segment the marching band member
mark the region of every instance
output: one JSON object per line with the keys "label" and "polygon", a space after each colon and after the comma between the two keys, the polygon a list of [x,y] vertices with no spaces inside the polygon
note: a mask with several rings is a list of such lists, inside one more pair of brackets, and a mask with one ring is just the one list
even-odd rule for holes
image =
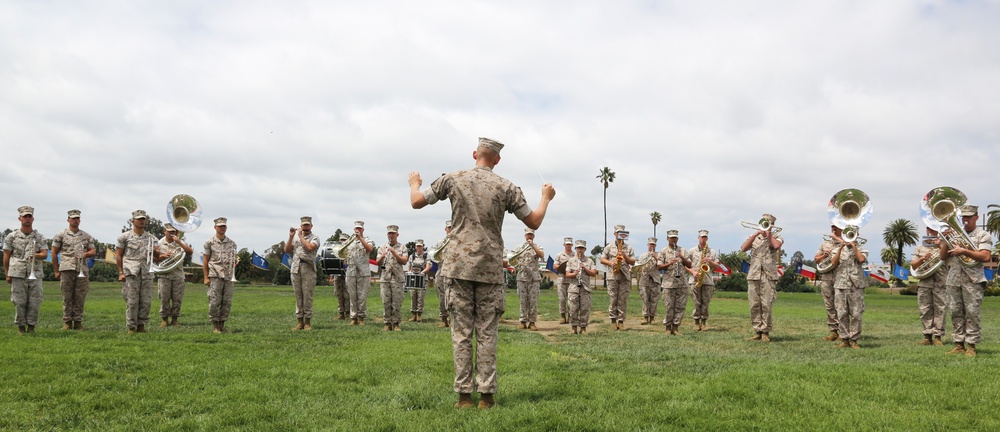
{"label": "marching band member", "polygon": [[839,348],[848,348],[859,349],[858,341],[862,328],[862,316],[864,309],[864,289],[868,287],[868,281],[863,269],[863,265],[867,260],[869,252],[858,246],[856,240],[844,243],[844,247],[839,248],[840,252],[833,255],[833,265],[837,268],[834,286],[835,290],[834,298],[837,311],[838,331],[841,341]]}
{"label": "marching band member", "polygon": [[228,228],[227,218],[219,217],[213,220],[216,233],[204,243],[202,262],[204,282],[208,287],[209,311],[209,317],[213,325],[213,333],[226,333],[225,324],[228,319],[231,309],[233,295],[236,266],[238,262],[237,247],[236,243],[226,235]]}
{"label": "marching band member", "polygon": [[520,312],[519,321],[522,329],[529,329],[533,331],[538,331],[535,323],[537,319],[537,305],[540,286],[540,272],[538,268],[538,260],[544,257],[543,249],[533,242],[535,236],[533,228],[525,228],[525,241],[519,248],[525,244],[531,249],[523,254],[517,264],[516,273],[517,290],[520,302]]}
{"label": "marching band member", "polygon": [[663,291],[663,301],[665,308],[665,316],[663,322],[666,331],[673,335],[680,335],[679,326],[682,320],[687,301],[688,291],[688,273],[687,268],[691,267],[691,262],[685,249],[677,245],[679,234],[677,230],[667,230],[668,245],[659,252],[659,264],[657,268],[664,271],[661,284]]}
{"label": "marching band member", "polygon": [[82,330],[82,318],[85,300],[89,290],[89,269],[86,264],[86,259],[96,255],[93,237],[79,228],[81,211],[73,209],[68,212],[68,228],[55,235],[52,240],[52,263],[55,277],[59,280],[63,299],[63,317],[64,325],[63,330],[75,329]]}
{"label": "marching band member", "polygon": [[38,313],[43,297],[43,267],[39,261],[44,260],[48,255],[44,237],[37,231],[33,229],[33,219],[34,208],[29,206],[22,206],[18,208],[20,228],[9,233],[5,238],[3,244],[3,264],[7,282],[11,284],[11,300],[15,307],[15,325],[17,325],[19,334],[33,333],[37,324]]}
{"label": "marching band member", "polygon": [[316,282],[316,259],[320,244],[320,238],[312,232],[312,217],[303,215],[300,219],[300,227],[297,229],[293,227],[289,229],[289,236],[285,243],[284,252],[291,255],[290,275],[296,301],[295,314],[298,323],[291,330],[311,330],[311,319],[313,315],[313,299]]}
{"label": "marching band member", "polygon": [[[947,290],[946,281],[948,274],[947,264],[943,264],[934,274],[918,281],[917,287],[917,297],[924,338],[919,344],[924,345],[933,345],[940,346],[944,344],[941,339],[944,334],[946,299]],[[937,254],[940,248],[939,243],[938,232],[927,226],[926,231],[928,237],[916,247],[911,263],[911,269],[917,269]]]}
{"label": "marching band member", "polygon": [[642,312],[643,320],[641,325],[647,325],[653,322],[658,306],[660,294],[660,281],[661,277],[657,263],[658,254],[656,250],[657,239],[654,237],[649,237],[647,244],[648,248],[647,252],[640,256],[639,261],[652,258],[652,262],[644,267],[642,273],[638,275],[638,281],[640,297],[642,302]]}
{"label": "marching band member", "polygon": [[[835,290],[834,285],[837,272],[837,268],[831,266],[831,270],[817,274],[816,280],[820,288],[827,317],[827,325],[830,333],[823,339],[827,341],[835,341],[840,340],[838,315],[835,303]],[[831,225],[831,236],[829,240],[824,239],[819,248],[814,258],[815,262],[820,263],[827,259],[832,259],[833,254],[838,252],[840,244],[844,242],[841,238],[842,229],[835,225]]]}
{"label": "marching band member", "polygon": [[[435,281],[434,283],[439,305],[439,317],[441,321],[438,326],[440,328],[448,328],[450,325],[448,311],[448,305],[449,289],[451,282],[451,278],[443,275],[441,269],[443,262],[438,262],[438,269],[434,277]],[[441,242],[444,242],[451,230],[452,224],[451,220],[446,220],[444,229],[446,236]],[[426,265],[425,272],[429,273],[434,263],[428,261]]]}
{"label": "marching band member", "polygon": [[569,283],[565,277],[567,261],[574,255],[573,248],[573,239],[570,237],[564,237],[564,251],[559,253],[554,259],[554,269],[557,274],[556,286],[559,305],[559,312],[561,317],[560,324],[567,324],[569,321],[567,317],[568,309],[568,295]]}
{"label": "marching band member", "polygon": [[[172,326],[179,327],[178,321],[185,288],[185,277],[183,265],[179,265],[171,271],[157,275],[158,293],[161,304],[159,313],[162,321],[160,327]],[[158,247],[161,252],[161,258],[165,259],[176,254],[193,254],[193,249],[179,238],[177,229],[169,223],[164,223],[164,237],[159,240]]]}
{"label": "marching band member", "polygon": [[751,259],[747,276],[748,284],[748,298],[752,325],[755,335],[747,340],[761,340],[765,342],[770,342],[769,334],[772,328],[772,308],[775,297],[775,286],[779,276],[777,270],[778,259],[783,239],[780,235],[772,233],[776,218],[769,214],[764,214],[762,218],[770,221],[770,227],[756,231],[748,237],[741,247],[742,252],[750,251]]}
{"label": "marching band member", "polygon": [[376,258],[376,265],[381,266],[380,289],[381,299],[383,303],[384,313],[385,331],[401,331],[399,325],[401,318],[401,311],[403,299],[403,289],[404,277],[403,265],[407,265],[408,259],[404,245],[398,242],[398,225],[388,225],[387,230],[388,244],[381,246]]}
{"label": "marching band member", "polygon": [[351,325],[364,325],[367,307],[367,299],[371,284],[371,272],[369,268],[369,256],[373,246],[366,241],[364,235],[364,222],[359,220],[354,222],[354,231],[355,241],[348,246],[347,267],[345,279],[350,302],[350,311]]}
{"label": "marching band member", "polygon": [[610,270],[608,275],[607,286],[609,298],[609,317],[615,330],[625,330],[624,321],[626,317],[628,296],[631,288],[631,280],[630,267],[635,263],[634,250],[626,242],[628,235],[625,225],[615,225],[614,232],[616,241],[604,248],[600,261]]}
{"label": "marching band member", "polygon": [[[990,260],[990,251],[993,245],[990,234],[975,225],[979,218],[978,206],[964,205],[960,207],[961,223],[975,250],[958,247],[950,247],[942,241],[939,249],[941,258],[948,260],[948,272],[946,283],[952,306],[953,336],[955,347],[948,353],[963,353],[967,356],[976,356],[976,345],[979,341],[981,332],[980,315],[986,281],[984,273],[984,263]],[[966,257],[976,261],[974,265],[968,266],[960,262],[960,257]]]}
{"label": "marching band member", "polygon": [[[427,253],[424,248],[425,246],[423,239],[418,239],[415,243],[415,253],[409,257],[409,273],[418,273],[424,276],[425,280],[429,269],[427,265],[429,262]],[[411,299],[411,319],[408,321],[417,322],[421,322],[426,290],[424,289],[413,289]]]}
{"label": "marching band member", "polygon": [[[708,230],[699,230],[698,235],[698,246],[691,248],[688,252],[692,266],[691,271],[694,277],[694,281],[691,288],[694,305],[693,316],[695,323],[695,330],[702,331],[707,329],[707,320],[709,316],[709,306],[714,293],[714,282],[713,273],[719,266],[717,251],[708,247]],[[702,274],[701,264],[708,265],[707,269]],[[701,287],[697,286],[699,276],[701,280]]]}
{"label": "marching band member", "polygon": [[148,321],[152,298],[153,274],[151,270],[152,263],[161,259],[159,252],[155,245],[157,241],[156,237],[145,230],[147,222],[147,213],[143,210],[132,211],[132,229],[121,234],[116,240],[116,262],[119,272],[118,280],[123,282],[123,291],[126,304],[126,321],[129,334],[146,332],[145,326]]}
{"label": "marching band member", "polygon": [[588,334],[586,329],[590,319],[592,286],[590,278],[597,275],[597,270],[591,259],[585,256],[586,250],[586,240],[577,240],[575,244],[576,254],[567,262],[566,278],[569,282],[568,300],[569,306],[569,316],[573,334]]}
{"label": "marching band member", "polygon": [[[345,272],[341,271],[339,275],[333,275],[334,295],[337,300],[338,320],[345,320],[350,310],[350,297],[347,290]],[[349,238],[348,234],[342,232],[338,238],[341,243],[346,242]]]}

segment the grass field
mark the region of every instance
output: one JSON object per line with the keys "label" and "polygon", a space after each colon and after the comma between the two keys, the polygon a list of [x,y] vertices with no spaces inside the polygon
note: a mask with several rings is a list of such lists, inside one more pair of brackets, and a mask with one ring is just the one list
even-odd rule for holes
{"label": "grass field", "polygon": [[[1000,426],[1000,351],[993,341],[1000,332],[1000,298],[986,298],[983,309],[984,339],[976,359],[944,354],[951,347],[918,347],[921,337],[915,297],[877,294],[867,296],[861,350],[838,349],[821,339],[826,333],[821,298],[815,294],[778,294],[771,344],[744,341],[751,334],[745,294],[718,293],[712,305],[711,331],[694,333],[687,317],[680,336],[664,335],[661,326],[633,326],[628,331],[612,332],[605,326],[607,298],[603,291],[595,292],[592,334],[573,336],[566,325],[552,335],[501,327],[498,405],[491,411],[454,410],[453,371],[449,333],[436,327],[436,298],[430,293],[424,323],[403,323],[403,333],[381,331],[381,303],[374,287],[369,300],[369,325],[355,328],[334,319],[336,306],[331,287],[318,287],[313,332],[292,332],[294,300],[290,287],[238,286],[227,335],[211,334],[204,285],[188,285],[180,328],[158,329],[158,301],[154,299],[150,334],[125,334],[123,301],[117,284],[92,284],[83,332],[61,331],[61,308],[57,285],[48,282],[37,333],[20,337],[11,324],[0,330],[0,423],[1,429],[190,430],[574,430],[997,430]],[[548,321],[558,319],[555,291],[541,293],[540,311]],[[517,295],[508,291],[506,320],[517,320]],[[638,293],[633,289],[629,313],[638,318]],[[5,301],[0,315],[13,322],[13,306]]]}

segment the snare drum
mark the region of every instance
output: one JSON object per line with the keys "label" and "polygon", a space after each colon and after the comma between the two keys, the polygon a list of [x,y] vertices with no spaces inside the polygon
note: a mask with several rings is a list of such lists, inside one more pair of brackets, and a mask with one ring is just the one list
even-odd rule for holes
{"label": "snare drum", "polygon": [[407,273],[405,276],[405,280],[404,291],[413,290],[426,290],[426,284],[425,275],[420,273]]}

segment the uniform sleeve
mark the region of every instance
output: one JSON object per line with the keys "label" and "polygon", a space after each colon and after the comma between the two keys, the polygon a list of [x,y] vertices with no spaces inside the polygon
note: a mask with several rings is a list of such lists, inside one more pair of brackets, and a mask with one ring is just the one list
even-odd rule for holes
{"label": "uniform sleeve", "polygon": [[12,251],[13,249],[13,232],[12,232],[3,238],[3,250],[8,251]]}
{"label": "uniform sleeve", "polygon": [[62,248],[62,232],[60,232],[55,235],[52,240],[52,247],[55,248]]}
{"label": "uniform sleeve", "polygon": [[512,186],[508,193],[507,212],[514,214],[517,219],[522,220],[530,214],[532,210],[528,205],[520,187],[514,186]]}
{"label": "uniform sleeve", "polygon": [[609,260],[611,259],[610,250],[612,248],[606,247],[603,248],[601,258]]}
{"label": "uniform sleeve", "polygon": [[42,251],[47,249],[45,238],[40,232],[35,231],[35,253]]}
{"label": "uniform sleeve", "polygon": [[204,243],[203,248],[203,255],[205,255],[211,258],[212,254],[211,247],[211,240],[209,240]]}
{"label": "uniform sleeve", "polygon": [[124,233],[123,233],[117,238],[116,243],[116,248],[120,250],[124,250],[126,246],[128,236],[128,232]]}
{"label": "uniform sleeve", "polygon": [[88,249],[95,248],[94,238],[88,234],[85,239],[84,242],[85,249]]}
{"label": "uniform sleeve", "polygon": [[992,250],[992,240],[988,232],[982,231],[981,230],[981,234],[977,240],[978,244],[978,250]]}
{"label": "uniform sleeve", "polygon": [[426,202],[430,205],[434,204],[444,197],[448,197],[452,182],[451,181],[451,176],[447,174],[440,177],[433,181],[430,186],[423,191],[423,195]]}

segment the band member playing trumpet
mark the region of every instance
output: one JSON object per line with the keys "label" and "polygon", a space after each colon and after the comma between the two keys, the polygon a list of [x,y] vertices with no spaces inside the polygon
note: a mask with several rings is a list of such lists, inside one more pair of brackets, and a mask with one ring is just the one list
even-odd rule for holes
{"label": "band member playing trumpet", "polygon": [[89,290],[89,270],[85,260],[96,255],[93,237],[79,228],[81,211],[76,209],[68,211],[68,228],[55,235],[52,240],[52,262],[55,276],[59,281],[63,299],[63,330],[75,329],[82,330],[82,319],[85,300]]}
{"label": "band member playing trumpet", "polygon": [[126,306],[126,320],[128,334],[145,333],[148,320],[153,290],[153,279],[152,266],[153,262],[161,259],[159,252],[155,245],[157,240],[155,236],[145,230],[147,222],[147,213],[143,210],[137,210],[132,213],[132,229],[121,234],[116,240],[116,262],[119,272],[118,280],[124,282],[123,290]]}
{"label": "band member playing trumpet", "polygon": [[560,324],[565,324],[569,323],[568,316],[568,290],[570,286],[570,282],[565,278],[566,270],[566,266],[568,262],[574,255],[573,248],[573,239],[570,237],[564,237],[564,251],[560,252],[554,259],[554,269],[557,274],[556,286],[559,305],[559,312],[561,317]]}
{"label": "band member playing trumpet", "polygon": [[295,312],[297,323],[291,330],[311,330],[311,319],[313,315],[313,299],[316,282],[316,260],[320,244],[320,238],[312,232],[312,217],[303,215],[300,219],[300,228],[293,227],[289,228],[289,236],[285,244],[284,252],[291,255],[290,275],[296,301]]}
{"label": "band member playing trumpet", "polygon": [[667,233],[668,245],[659,252],[659,264],[657,268],[664,271],[661,284],[663,291],[663,301],[665,308],[665,314],[663,322],[666,331],[673,335],[680,335],[679,326],[682,320],[686,306],[689,288],[688,281],[689,274],[687,269],[691,267],[692,263],[685,249],[678,245],[679,231],[670,229]]}
{"label": "band member playing trumpet", "polygon": [[214,218],[215,235],[209,238],[204,244],[202,261],[203,265],[204,283],[208,286],[209,310],[209,317],[213,324],[213,333],[222,333],[226,332],[225,324],[228,319],[231,309],[234,287],[235,271],[238,260],[236,243],[226,235],[228,228],[227,217]]}
{"label": "band member playing trumpet", "polygon": [[[834,299],[835,295],[835,290],[834,286],[837,270],[831,263],[831,268],[827,271],[817,274],[816,281],[820,288],[821,293],[827,318],[827,323],[829,334],[823,339],[827,341],[836,341],[840,339],[838,317]],[[821,263],[828,259],[832,260],[832,256],[840,251],[840,247],[843,243],[841,237],[842,229],[835,225],[831,225],[831,236],[822,242],[814,258],[816,263]]]}
{"label": "band member playing trumpet", "polygon": [[407,264],[409,258],[406,253],[405,246],[397,241],[398,237],[398,226],[390,224],[387,228],[388,243],[380,247],[375,263],[381,267],[380,289],[384,312],[385,331],[401,331],[399,325],[401,318],[401,311],[403,300],[403,287],[405,275],[402,267]]}
{"label": "band member playing trumpet", "polygon": [[[941,339],[944,334],[946,299],[947,289],[946,282],[948,271],[947,267],[942,267],[929,276],[922,279],[917,283],[917,297],[924,338],[919,345],[944,345]],[[939,243],[938,232],[927,226],[926,231],[927,237],[917,246],[911,261],[911,269],[917,269],[939,254],[940,247]]]}
{"label": "band member playing trumpet", "polygon": [[648,250],[636,261],[652,260],[649,264],[645,265],[638,277],[639,292],[642,303],[642,312],[643,320],[640,325],[646,325],[651,324],[655,316],[658,305],[660,294],[660,281],[661,277],[657,262],[658,253],[656,250],[657,239],[654,237],[650,237],[647,242]]}
{"label": "band member playing trumpet", "polygon": [[[423,239],[418,239],[415,243],[415,252],[409,256],[408,266],[409,265],[408,272],[421,274],[426,279],[427,274],[430,270],[428,255],[425,249],[425,245]],[[411,322],[421,322],[426,294],[426,289],[415,289],[411,291]]]}
{"label": "band member playing trumpet", "polygon": [[[337,300],[338,320],[345,320],[350,310],[350,302],[346,284],[346,278],[344,272],[341,272],[341,274],[333,276],[334,295]],[[342,232],[339,237],[339,241],[342,243],[347,241],[349,237],[347,233]]]}
{"label": "band member playing trumpet", "polygon": [[777,270],[778,259],[783,239],[780,235],[773,233],[776,218],[769,214],[764,214],[761,220],[768,220],[768,226],[758,230],[748,237],[741,247],[742,252],[750,252],[751,259],[747,276],[748,284],[748,300],[752,325],[755,334],[747,340],[761,340],[765,342],[770,342],[769,334],[772,328],[772,308],[775,297],[775,286],[779,276]]}
{"label": "band member playing trumpet", "polygon": [[834,284],[835,292],[835,302],[839,327],[838,331],[841,341],[839,348],[848,348],[859,349],[858,340],[862,330],[862,316],[864,309],[864,289],[868,287],[868,281],[863,269],[863,264],[867,261],[868,251],[858,246],[856,240],[849,241],[842,239],[843,247],[838,248],[840,252],[833,255],[833,264],[836,269],[836,276]]}
{"label": "band member playing trumpet", "polygon": [[42,287],[43,269],[41,263],[48,255],[44,237],[37,231],[33,229],[33,207],[27,206],[22,206],[18,208],[20,228],[7,235],[3,242],[3,264],[7,282],[11,284],[11,300],[15,307],[15,325],[17,325],[19,334],[33,333],[37,324],[38,313],[43,297]]}
{"label": "band member playing trumpet", "polygon": [[[440,328],[446,328],[450,327],[448,311],[448,292],[451,282],[451,278],[444,276],[440,270],[443,265],[443,259],[437,263],[438,269],[434,277],[435,290],[438,297],[439,309],[439,317],[441,321],[438,326]],[[445,222],[444,229],[446,236],[451,233],[452,222],[449,220]],[[433,265],[429,260],[425,267],[425,273],[429,273]],[[445,239],[438,243],[440,245]],[[437,248],[435,248],[435,253],[437,252]]]}
{"label": "band member playing trumpet", "polygon": [[609,297],[609,316],[614,330],[625,330],[624,321],[626,317],[628,296],[631,288],[631,275],[630,268],[635,262],[634,251],[632,247],[625,243],[628,237],[628,232],[623,225],[614,225],[615,242],[605,247],[600,260],[603,265],[607,266],[608,272],[607,288]]}
{"label": "band member playing trumpet", "polygon": [[537,305],[539,293],[541,276],[538,267],[539,259],[545,257],[542,248],[534,243],[534,230],[530,228],[525,228],[525,244],[531,249],[523,254],[517,262],[516,271],[517,292],[519,297],[520,309],[519,321],[522,329],[529,329],[533,331],[538,331],[535,323],[537,319]]}
{"label": "band member playing trumpet", "polygon": [[[694,278],[691,289],[694,304],[693,317],[695,321],[695,330],[702,331],[707,329],[707,320],[709,316],[709,306],[714,293],[714,283],[713,272],[719,268],[718,255],[716,250],[708,247],[708,230],[699,230],[698,235],[698,245],[687,252],[693,265],[690,270]],[[700,278],[700,286],[697,285]]]}
{"label": "band member playing trumpet", "polygon": [[[939,247],[940,257],[947,260],[948,268],[946,283],[952,306],[953,336],[955,347],[948,353],[963,353],[967,356],[976,356],[976,345],[979,341],[981,332],[980,313],[986,282],[983,263],[989,260],[992,247],[992,240],[988,232],[975,225],[979,218],[978,206],[963,205],[959,208],[962,227],[971,242],[971,248],[956,247],[942,242]],[[959,258],[964,257],[974,261],[972,265],[967,265]]]}
{"label": "band member playing trumpet", "polygon": [[575,254],[567,263],[566,278],[569,282],[568,301],[570,322],[572,326],[573,334],[587,334],[587,326],[590,320],[592,287],[590,279],[598,274],[597,270],[591,259],[585,255],[586,251],[586,240],[577,240],[575,244]]}
{"label": "band member playing trumpet", "polygon": [[[185,277],[183,265],[179,265],[168,272],[157,274],[158,292],[161,305],[159,313],[162,321],[160,327],[172,326],[179,327],[178,321],[185,288]],[[164,237],[159,240],[158,245],[161,258],[165,259],[176,254],[193,254],[193,249],[180,239],[177,229],[171,223],[164,223]]]}
{"label": "band member playing trumpet", "polygon": [[350,311],[351,325],[364,325],[367,307],[367,299],[371,284],[371,272],[369,266],[369,255],[374,247],[364,238],[364,222],[359,220],[354,222],[354,240],[348,247],[348,253],[346,261],[347,268],[345,277],[350,303]]}

